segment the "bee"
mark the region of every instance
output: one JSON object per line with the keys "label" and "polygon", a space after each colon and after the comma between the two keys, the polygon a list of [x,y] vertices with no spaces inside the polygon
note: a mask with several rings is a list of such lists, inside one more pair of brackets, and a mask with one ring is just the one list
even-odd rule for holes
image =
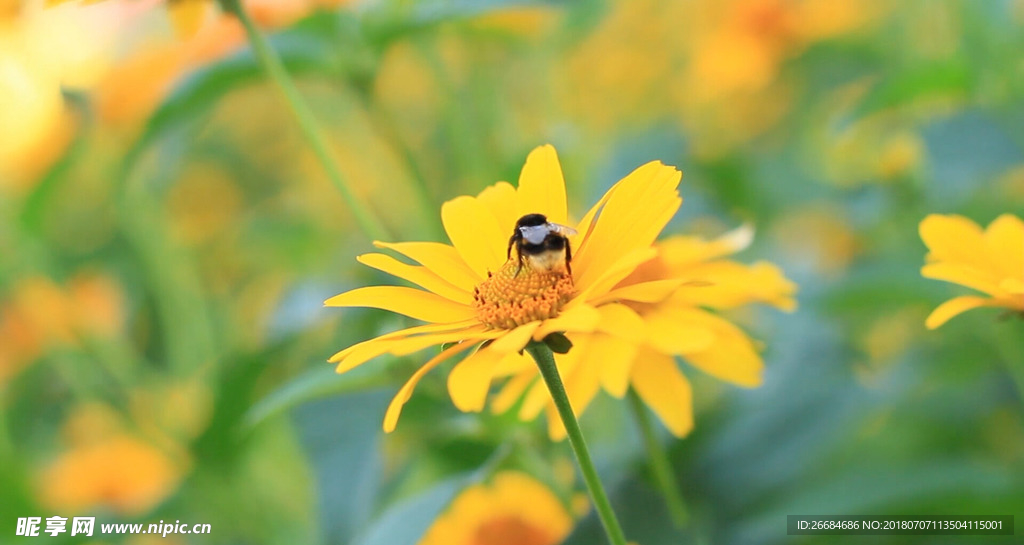
{"label": "bee", "polygon": [[534,213],[522,216],[516,223],[515,230],[508,243],[507,258],[511,259],[511,251],[515,246],[519,266],[516,271],[517,276],[525,261],[536,270],[543,272],[559,270],[564,266],[565,271],[571,275],[571,252],[568,236],[577,234],[576,230],[569,227],[548,221],[545,215]]}

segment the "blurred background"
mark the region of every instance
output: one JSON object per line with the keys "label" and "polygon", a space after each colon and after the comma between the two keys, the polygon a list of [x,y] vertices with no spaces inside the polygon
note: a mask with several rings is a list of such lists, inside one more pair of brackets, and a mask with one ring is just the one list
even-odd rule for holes
{"label": "blurred background", "polygon": [[[581,422],[628,537],[644,545],[691,543],[966,543],[979,537],[786,537],[786,514],[1024,514],[1024,397],[1011,378],[1024,364],[1024,321],[975,310],[930,333],[922,323],[932,307],[968,289],[920,278],[925,251],[916,226],[929,213],[961,213],[985,225],[1000,214],[1024,212],[1024,1],[723,0],[590,2],[249,0],[245,4],[295,79],[356,196],[383,221],[389,240],[441,240],[439,204],[503,179],[514,181],[529,149],[549,141],[559,149],[576,218],[632,168],[655,158],[682,169],[684,205],[666,232],[715,235],[748,221],[758,229],[755,244],[738,259],[776,261],[800,286],[800,310],[789,315],[758,308],[732,317],[763,342],[767,381],[760,389],[742,391],[686,369],[695,389],[696,430],[684,440],[663,438],[692,515],[689,528],[676,529],[652,483],[641,440],[623,402],[600,396]],[[384,358],[339,377],[325,360],[338,349],[404,324],[383,311],[322,309],[323,299],[356,286],[393,281],[354,261],[373,247],[300,133],[296,119],[249,49],[243,29],[212,2],[127,0],[64,3],[2,0],[0,4],[0,508],[0,542],[13,541],[16,517],[95,515],[98,523],[172,521],[212,524],[212,535],[167,537],[159,543],[413,545],[459,491],[500,468],[526,471],[566,499],[581,491],[567,444],[550,444],[543,423],[523,424],[506,415],[460,414],[447,398],[444,373],[431,374],[417,389],[396,432],[385,437],[380,426],[388,400],[424,357]],[[582,515],[566,544],[603,543],[596,516]],[[96,543],[151,544],[153,537],[96,536]]]}

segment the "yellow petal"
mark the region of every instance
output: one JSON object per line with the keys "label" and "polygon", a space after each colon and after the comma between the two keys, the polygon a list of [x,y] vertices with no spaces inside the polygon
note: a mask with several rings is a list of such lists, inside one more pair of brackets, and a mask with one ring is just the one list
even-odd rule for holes
{"label": "yellow petal", "polygon": [[444,227],[453,245],[467,265],[481,278],[485,278],[489,272],[497,271],[506,260],[508,241],[512,233],[502,231],[496,218],[486,206],[473,197],[461,196],[444,203],[441,210]]}
{"label": "yellow petal", "polygon": [[466,320],[468,321],[440,324],[428,324],[404,329],[381,335],[373,339],[355,344],[340,351],[330,358],[329,362],[337,362],[362,344],[373,341],[385,340],[409,337],[425,333],[435,333],[460,330],[461,331],[472,329],[480,324],[477,320]]}
{"label": "yellow petal", "polygon": [[[592,336],[584,334],[569,336],[574,346],[567,354],[555,354],[555,361],[561,377],[571,376],[580,362],[585,362]],[[520,420],[527,421],[535,419],[551,400],[546,384],[543,380],[538,380],[528,390],[518,413]]]}
{"label": "yellow petal", "polygon": [[468,305],[472,304],[473,298],[471,293],[455,286],[438,276],[425,267],[405,264],[389,256],[382,254],[365,254],[357,257],[357,261],[363,264],[394,276],[411,282],[447,299]]}
{"label": "yellow petal", "polygon": [[397,286],[373,286],[356,289],[337,295],[325,301],[324,306],[345,307],[365,307],[381,309],[405,315],[418,320],[435,323],[464,321],[475,318],[476,312],[471,306],[453,301],[438,295],[417,289]]}
{"label": "yellow petal", "polygon": [[[637,344],[624,339],[607,335],[595,335],[590,353],[590,361],[585,364],[589,366],[595,366],[598,370],[601,385],[610,395],[621,399],[625,394],[629,385],[629,377],[639,348]],[[578,409],[581,413],[583,409]]]}
{"label": "yellow petal", "polygon": [[574,271],[578,284],[588,285],[608,270],[618,259],[640,248],[650,247],[681,204],[677,189],[681,176],[680,171],[657,162],[652,162],[638,168],[612,187],[611,192],[588,234],[581,243],[574,260]]}
{"label": "yellow petal", "polygon": [[610,303],[597,308],[601,318],[595,329],[616,337],[638,342],[646,338],[645,328],[647,323],[632,309],[624,305],[616,303]]}
{"label": "yellow petal", "polygon": [[644,313],[642,317],[645,323],[645,327],[647,342],[651,347],[666,354],[680,354],[697,352],[707,349],[715,341],[715,333],[701,318],[699,312],[692,309],[680,309],[666,303]]}
{"label": "yellow petal", "polygon": [[521,172],[518,187],[519,204],[521,215],[532,213],[544,214],[549,221],[561,224],[567,224],[567,202],[565,184],[557,154],[553,146],[545,145],[534,149],[529,155]]}
{"label": "yellow petal", "polygon": [[168,14],[176,34],[182,38],[191,38],[197,33],[204,18],[209,4],[204,0],[172,0],[167,3]]}
{"label": "yellow petal", "polygon": [[530,322],[505,333],[492,343],[466,358],[453,369],[448,378],[449,393],[455,406],[465,412],[478,412],[483,409],[492,378],[499,363],[506,355],[524,348],[533,333],[539,326],[540,322]]}
{"label": "yellow petal", "polygon": [[1001,275],[1017,280],[1024,279],[1024,221],[1011,214],[1003,214],[988,225],[984,235],[991,261],[996,265]]}
{"label": "yellow petal", "polygon": [[429,360],[415,372],[401,388],[389,404],[384,418],[383,429],[387,434],[394,430],[405,403],[409,400],[416,385],[427,373],[451,357],[474,346],[476,342],[464,342],[448,348]]}
{"label": "yellow petal", "polygon": [[986,271],[980,271],[975,268],[955,262],[939,262],[927,264],[921,268],[922,277],[955,283],[978,290],[995,297],[1003,295],[995,278]]}
{"label": "yellow petal", "polygon": [[[601,361],[593,359],[597,354],[594,348],[601,344],[597,341],[588,352],[589,355],[586,360],[581,360],[582,365],[576,365],[573,370],[562,377],[565,390],[574,414],[578,418],[583,414],[600,389],[600,379]],[[548,413],[549,435],[552,440],[557,441],[564,439],[566,435],[565,428],[554,404],[548,396],[546,407]]]}
{"label": "yellow petal", "polygon": [[373,242],[376,247],[388,249],[403,255],[419,263],[441,278],[464,290],[471,292],[476,285],[480,283],[485,276],[477,275],[462,259],[455,248],[445,244],[433,242],[419,242],[387,243],[377,241]]}
{"label": "yellow petal", "polygon": [[[1000,282],[999,289],[1011,296],[1024,296],[1024,280],[1021,280],[1013,278],[1006,278]],[[1021,305],[1024,305],[1024,300],[1020,300]]]}
{"label": "yellow petal", "polygon": [[681,279],[669,279],[635,283],[615,288],[604,295],[593,300],[595,304],[602,304],[606,302],[623,300],[647,303],[655,303],[663,301],[686,282]]}
{"label": "yellow petal", "polygon": [[686,236],[678,235],[666,238],[658,243],[660,253],[663,259],[670,268],[677,268],[708,261],[734,254],[748,247],[754,238],[754,229],[750,224],[745,224],[712,240],[694,236]]}
{"label": "yellow petal", "polygon": [[524,371],[512,377],[509,381],[504,384],[499,392],[493,399],[491,403],[491,408],[494,413],[499,414],[508,411],[539,376],[538,372],[534,370],[532,371]]}
{"label": "yellow petal", "polygon": [[729,309],[755,302],[769,304],[790,312],[796,308],[796,302],[792,297],[796,290],[796,285],[785,277],[781,270],[774,264],[763,262],[748,265],[726,260],[718,260],[713,262],[694,264],[673,272],[691,279],[693,284],[681,287],[674,297],[678,300],[687,302],[692,306],[701,306],[719,309]]}
{"label": "yellow petal", "polygon": [[533,338],[539,341],[551,333],[558,332],[589,332],[595,329],[601,317],[600,313],[593,307],[583,304],[579,304],[561,312],[559,316],[552,319],[544,320],[534,333]]}
{"label": "yellow petal", "polygon": [[949,320],[959,314],[972,309],[985,306],[991,306],[996,303],[992,299],[976,296],[960,296],[945,302],[935,309],[926,319],[925,324],[927,328],[933,330],[943,325]]}
{"label": "yellow petal", "polygon": [[518,204],[518,197],[515,188],[507,182],[500,182],[486,188],[478,195],[478,201],[488,208],[498,221],[499,228],[505,235],[505,242],[512,235],[517,221],[521,215]]}
{"label": "yellow petal", "polygon": [[434,346],[441,345],[445,343],[469,340],[484,340],[496,337],[496,333],[479,328],[463,331],[447,332],[395,339],[372,339],[359,344],[341,358],[331,358],[337,362],[336,373],[344,373],[372,359],[387,353],[398,356],[407,355]]}
{"label": "yellow petal", "polygon": [[693,366],[715,377],[743,387],[756,387],[762,383],[763,363],[753,344],[744,332],[727,320],[705,311],[692,311],[691,316],[697,322],[714,333],[714,341],[704,350],[684,353],[684,359]]}
{"label": "yellow petal", "polygon": [[922,239],[930,251],[929,261],[950,261],[978,267],[984,269],[987,260],[983,254],[984,242],[981,229],[978,225],[969,219],[958,215],[947,215],[931,214],[924,219],[919,226],[919,232]]}
{"label": "yellow petal", "polygon": [[692,392],[688,381],[678,368],[673,358],[653,351],[644,351],[637,357],[631,372],[631,382],[638,395],[648,405],[675,436],[683,437],[693,429]]}
{"label": "yellow petal", "polygon": [[617,284],[632,273],[639,265],[656,257],[657,253],[655,247],[647,246],[648,247],[637,248],[611,262],[608,267],[600,275],[588,275],[589,281],[577,280],[574,286],[580,291],[574,300],[578,301],[588,301],[606,294]]}

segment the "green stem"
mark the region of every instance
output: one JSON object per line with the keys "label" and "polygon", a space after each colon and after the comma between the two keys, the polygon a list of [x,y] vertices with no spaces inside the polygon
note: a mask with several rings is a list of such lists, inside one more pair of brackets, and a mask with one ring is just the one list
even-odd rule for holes
{"label": "green stem", "polygon": [[552,351],[547,345],[541,342],[531,342],[526,348],[537,364],[567,432],[568,439],[577,459],[578,464],[598,514],[611,543],[615,545],[626,545],[625,537],[598,476],[557,368]]}
{"label": "green stem", "polygon": [[689,516],[687,507],[678,487],[677,482],[666,452],[656,435],[650,416],[643,402],[635,391],[630,389],[627,395],[633,415],[641,432],[649,458],[651,472],[668,508],[672,519],[677,528],[683,528],[688,524]]}
{"label": "green stem", "polygon": [[244,27],[253,51],[256,57],[283,95],[285,101],[295,118],[304,137],[324,169],[330,180],[340,192],[359,226],[368,237],[377,240],[385,240],[389,238],[383,224],[357,198],[342,174],[339,166],[331,154],[322,132],[313,113],[302,97],[277,54],[247,13],[239,0],[220,0],[222,9],[236,17]]}

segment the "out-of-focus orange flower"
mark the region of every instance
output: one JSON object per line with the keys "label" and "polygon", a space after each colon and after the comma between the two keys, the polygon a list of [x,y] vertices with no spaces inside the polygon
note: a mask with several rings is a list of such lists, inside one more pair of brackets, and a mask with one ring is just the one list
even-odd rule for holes
{"label": "out-of-focus orange flower", "polygon": [[118,417],[103,405],[86,404],[71,416],[64,426],[64,434],[70,443],[69,448],[40,470],[38,481],[41,502],[49,508],[65,512],[73,512],[106,507],[128,516],[145,513],[169,495],[177,487],[187,463],[173,459],[164,451],[145,440],[123,430]]}
{"label": "out-of-focus orange flower", "polygon": [[438,518],[420,541],[418,545],[555,545],[562,542],[572,529],[574,523],[572,515],[553,493],[543,485],[525,474],[508,470],[494,476],[491,483],[469,487],[457,497],[444,515]]}
{"label": "out-of-focus orange flower", "polygon": [[861,243],[856,233],[846,219],[842,210],[834,206],[818,203],[794,209],[777,223],[773,229],[773,236],[779,243],[781,247],[790,257],[808,265],[818,274],[827,275],[834,275],[846,270],[851,262],[861,250]]}
{"label": "out-of-focus orange flower", "polygon": [[67,287],[62,287],[45,277],[31,277],[20,281],[0,308],[0,336],[4,341],[0,346],[0,384],[5,381],[41,355],[48,347],[73,344],[82,336],[114,336],[121,330],[124,322],[124,299],[119,286],[109,277],[96,273],[80,273],[68,281]]}
{"label": "out-of-focus orange flower", "polygon": [[64,151],[71,139],[77,124],[77,117],[66,108],[61,89],[88,90],[99,78],[110,62],[112,40],[107,35],[116,25],[119,8],[115,5],[85,11],[76,6],[62,6],[50,9],[16,2],[0,8],[0,105],[0,135],[0,188],[23,188],[38,178]]}
{"label": "out-of-focus orange flower", "polygon": [[[104,80],[96,94],[97,108],[102,119],[119,126],[133,127],[147,117],[165,97],[179,79],[195,68],[224,57],[242,47],[246,42],[245,31],[233,17],[222,14],[212,0],[178,0],[168,2],[168,15],[177,36],[151,37],[134,48],[134,52],[119,62]],[[279,28],[292,23],[312,10],[339,6],[348,3],[347,0],[247,0],[245,3],[255,21],[265,28]]]}
{"label": "out-of-focus orange flower", "polygon": [[759,133],[773,124],[788,109],[792,94],[789,84],[779,79],[782,63],[804,51],[809,44],[855,30],[876,18],[879,10],[875,3],[850,0],[701,0],[693,2],[659,2],[651,0],[616,1],[608,15],[569,57],[562,79],[562,91],[569,108],[585,125],[603,128],[620,123],[644,125],[655,119],[675,119],[700,136],[694,139],[697,154],[712,154]]}

